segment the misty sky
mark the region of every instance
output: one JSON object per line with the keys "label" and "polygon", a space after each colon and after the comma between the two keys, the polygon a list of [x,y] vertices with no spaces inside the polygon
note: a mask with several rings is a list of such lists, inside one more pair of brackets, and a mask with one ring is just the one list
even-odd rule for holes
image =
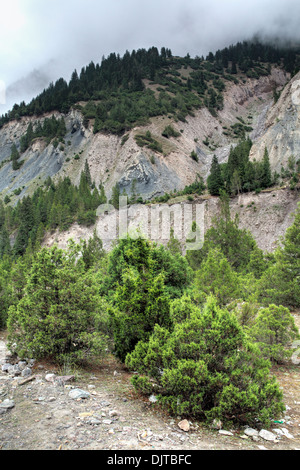
{"label": "misty sky", "polygon": [[116,52],[123,55],[125,51],[153,46],[170,48],[174,55],[202,55],[245,39],[250,39],[258,32],[262,37],[277,36],[285,39],[300,40],[300,0],[108,0],[0,0],[0,89],[2,80],[6,86],[6,105],[0,105],[0,114],[11,108],[12,104],[23,100],[27,102],[49,84],[62,76],[69,81],[72,72],[75,68],[79,71],[92,60],[97,63],[111,52]]}

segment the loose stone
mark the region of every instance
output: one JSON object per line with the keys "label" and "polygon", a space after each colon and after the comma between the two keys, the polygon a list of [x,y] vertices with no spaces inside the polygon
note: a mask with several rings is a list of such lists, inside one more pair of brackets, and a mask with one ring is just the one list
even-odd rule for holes
{"label": "loose stone", "polygon": [[261,430],[259,433],[259,437],[260,437],[265,440],[270,441],[276,441],[277,437],[275,434],[269,431],[265,430]]}
{"label": "loose stone", "polygon": [[188,421],[186,420],[182,420],[184,421],[181,421],[178,425],[179,428],[185,432],[189,432],[190,428],[190,425]]}
{"label": "loose stone", "polygon": [[90,394],[89,393],[79,389],[74,389],[69,392],[69,397],[75,400],[80,399],[86,399],[90,398]]}

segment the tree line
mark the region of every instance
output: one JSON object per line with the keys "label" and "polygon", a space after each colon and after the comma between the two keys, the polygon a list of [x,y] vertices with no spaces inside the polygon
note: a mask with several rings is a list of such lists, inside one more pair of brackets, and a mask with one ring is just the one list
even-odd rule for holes
{"label": "tree line", "polygon": [[266,147],[263,158],[259,163],[257,160],[251,161],[249,157],[252,146],[252,142],[250,138],[245,139],[230,150],[228,162],[219,165],[218,158],[214,155],[212,161],[210,173],[207,180],[207,188],[211,195],[218,196],[224,191],[230,195],[236,195],[244,192],[257,191],[271,187],[278,179],[279,175],[272,175],[268,151]]}
{"label": "tree line", "polygon": [[[74,106],[81,102],[88,103],[82,107],[87,122],[91,118],[96,119],[95,131],[123,132],[134,122],[156,115],[171,113],[181,120],[195,108],[206,106],[214,115],[223,105],[223,93],[226,81],[236,81],[238,73],[257,78],[270,73],[271,63],[282,67],[288,72],[294,75],[299,69],[299,50],[288,46],[281,47],[256,41],[251,41],[236,44],[209,54],[206,58],[197,56],[192,59],[189,54],[182,58],[173,56],[172,51],[166,47],[159,50],[155,47],[127,52],[122,57],[118,54],[112,53],[107,58],[103,57],[101,64],[91,63],[81,69],[80,74],[75,69],[68,83],[63,77],[51,84],[28,104],[15,104],[11,110],[0,118],[0,128],[10,120],[19,119],[24,116],[40,116],[45,113],[55,111],[66,113]],[[159,86],[163,93],[158,100],[145,84],[145,79]],[[193,70],[188,77],[182,76],[178,70],[189,67]],[[141,94],[146,92],[146,103]]]}
{"label": "tree line", "polygon": [[[55,184],[49,176],[45,182],[44,186],[37,189],[32,196],[25,196],[13,207],[0,201],[0,256],[10,254],[15,258],[24,255],[28,246],[34,248],[40,245],[46,232],[58,229],[65,231],[74,223],[85,226],[92,226],[96,220],[96,211],[99,206],[106,203],[107,199],[103,186],[96,187],[91,178],[89,167],[86,161],[84,170],[81,174],[79,186],[75,186],[68,177],[61,178]],[[9,239],[13,236],[14,240],[12,247]]]}

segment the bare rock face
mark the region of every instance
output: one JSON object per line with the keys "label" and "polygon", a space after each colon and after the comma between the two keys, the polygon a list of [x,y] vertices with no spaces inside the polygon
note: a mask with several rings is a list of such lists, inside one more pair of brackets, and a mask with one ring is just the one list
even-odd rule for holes
{"label": "bare rock face", "polygon": [[251,158],[258,161],[262,160],[266,148],[268,149],[271,166],[274,171],[280,172],[282,164],[285,168],[288,163],[289,159],[292,155],[298,160],[300,152],[300,73],[298,73],[284,88],[278,101],[268,110],[265,121],[265,125],[262,134],[259,139],[255,141],[251,153]]}
{"label": "bare rock face", "polygon": [[[84,143],[84,138],[79,130],[76,135],[72,136],[72,131],[74,124],[79,118],[72,112],[66,117],[66,124],[68,131],[65,140],[72,144],[63,148],[60,146],[56,147],[51,144],[47,145],[43,139],[35,139],[29,149],[21,155],[20,160],[24,163],[18,171],[13,171],[11,161],[10,163],[11,148],[14,142],[18,148],[21,137],[26,134],[29,123],[33,123],[38,119],[34,118],[23,118],[19,121],[11,121],[0,130],[0,191],[3,195],[7,194],[12,195],[15,190],[21,190],[20,198],[32,192],[38,187],[49,177],[53,178],[57,175],[62,175],[65,168],[67,159],[73,158],[75,153],[79,152]],[[58,113],[52,113],[43,117],[38,121],[42,122],[45,118],[49,118],[53,115],[58,119],[62,116]]]}
{"label": "bare rock face", "polygon": [[[66,232],[56,232],[46,237],[45,243],[48,247],[56,245],[66,250],[69,238],[78,243],[81,239],[86,240],[92,237],[95,229],[102,241],[104,249],[109,251],[119,236],[122,223],[126,222],[126,233],[134,234],[138,230],[147,238],[157,243],[166,245],[169,240],[166,235],[170,233],[171,225],[175,230],[175,236],[180,241],[184,252],[187,238],[190,238],[190,232],[192,224],[191,217],[192,212],[197,219],[198,225],[201,229],[201,236],[205,236],[206,231],[212,226],[214,218],[220,216],[220,199],[212,197],[207,198],[201,197],[192,203],[145,205],[136,205],[125,208],[123,213],[114,209],[98,216],[95,226],[87,228],[81,227],[75,224]],[[230,200],[230,208],[232,217],[239,216],[239,228],[247,230],[251,232],[259,247],[266,252],[272,252],[276,249],[281,238],[285,235],[287,228],[292,225],[299,200],[299,190],[280,189],[261,192],[260,194],[243,194]],[[164,216],[164,224],[157,228],[154,222]]]}
{"label": "bare rock face", "polygon": [[146,199],[161,195],[174,189],[182,187],[182,182],[175,169],[168,167],[166,163],[161,158],[153,156],[152,162],[144,152],[137,153],[126,168],[125,166],[124,172],[119,181],[119,185],[121,193],[125,190],[128,195],[132,193],[133,189],[137,194],[141,194]]}

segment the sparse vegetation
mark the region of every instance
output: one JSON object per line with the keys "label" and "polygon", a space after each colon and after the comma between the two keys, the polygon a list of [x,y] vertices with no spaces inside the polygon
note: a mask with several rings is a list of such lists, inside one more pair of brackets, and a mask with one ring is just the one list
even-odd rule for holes
{"label": "sparse vegetation", "polygon": [[140,147],[146,147],[155,152],[162,153],[163,153],[163,149],[161,145],[152,135],[150,131],[148,131],[144,134],[138,134],[134,137],[137,143]]}
{"label": "sparse vegetation", "polygon": [[174,129],[171,125],[168,125],[164,130],[162,134],[162,136],[167,138],[174,137],[179,137],[181,134]]}

